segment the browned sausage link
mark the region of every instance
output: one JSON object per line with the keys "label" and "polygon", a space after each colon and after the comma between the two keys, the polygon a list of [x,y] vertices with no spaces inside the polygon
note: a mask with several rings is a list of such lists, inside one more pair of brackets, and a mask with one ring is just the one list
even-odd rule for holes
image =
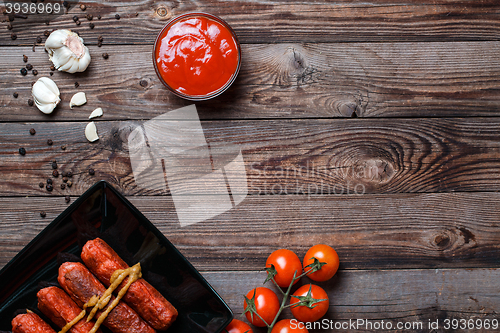
{"label": "browned sausage link", "polygon": [[[143,279],[140,279],[131,284],[127,292],[123,298],[124,301],[140,314],[142,318],[148,322],[152,327],[158,330],[166,330],[175,320],[178,314],[174,306],[159,293],[156,289]],[[87,242],[83,248],[81,256],[85,264],[96,277],[107,286],[110,286],[110,279],[113,272],[119,269],[125,269],[129,267],[108,244],[101,239],[97,238]],[[127,279],[117,289],[117,293],[125,284]]]}
{"label": "browned sausage link", "polygon": [[[70,322],[80,314],[82,310],[63,290],[57,287],[49,287],[40,290],[37,294],[38,300],[38,308],[55,324],[62,329],[66,324]],[[84,319],[82,319],[69,330],[70,333],[88,333],[94,325],[94,321],[88,322]]]}
{"label": "browned sausage link", "polygon": [[[106,289],[92,274],[82,263],[66,262],[60,266],[59,271],[58,282],[76,303],[81,306],[90,300],[93,295],[102,296]],[[103,324],[115,333],[153,333],[156,331],[148,325],[136,312],[123,302],[119,302],[117,306],[109,313]],[[102,311],[98,311],[95,319],[101,315]],[[116,298],[112,297],[109,304]]]}
{"label": "browned sausage link", "polygon": [[21,314],[17,315],[12,321],[12,329],[13,333],[56,333],[54,329],[48,324],[44,321],[36,314],[32,312],[27,312],[29,313]]}

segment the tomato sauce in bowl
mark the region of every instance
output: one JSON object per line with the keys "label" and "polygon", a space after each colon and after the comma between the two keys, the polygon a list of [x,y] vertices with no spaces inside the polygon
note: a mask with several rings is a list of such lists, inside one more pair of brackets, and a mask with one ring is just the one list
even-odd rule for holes
{"label": "tomato sauce in bowl", "polygon": [[156,72],[163,84],[178,96],[190,100],[206,100],[218,96],[232,84],[239,72],[241,60],[241,49],[235,33],[227,23],[214,15],[203,13],[187,13],[172,19],[160,32],[156,40],[153,52],[153,59]]}

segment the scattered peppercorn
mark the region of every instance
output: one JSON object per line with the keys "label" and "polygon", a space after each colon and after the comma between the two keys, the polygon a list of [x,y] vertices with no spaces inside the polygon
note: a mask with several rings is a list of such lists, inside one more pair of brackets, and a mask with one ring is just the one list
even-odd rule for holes
{"label": "scattered peppercorn", "polygon": [[57,178],[59,175],[59,174],[58,170],[53,170],[52,175]]}
{"label": "scattered peppercorn", "polygon": [[76,16],[73,16],[73,21],[76,22],[79,20],[78,16],[74,15]]}
{"label": "scattered peppercorn", "polygon": [[94,23],[90,23],[89,25],[90,29],[94,29],[95,26]]}
{"label": "scattered peppercorn", "polygon": [[69,6],[69,5],[68,1],[63,1],[63,7],[68,8]]}
{"label": "scattered peppercorn", "polygon": [[61,148],[61,150],[66,150],[66,146],[64,145],[62,145]]}
{"label": "scattered peppercorn", "polygon": [[101,19],[101,15],[99,15],[96,17],[100,20]]}
{"label": "scattered peppercorn", "polygon": [[92,176],[95,175],[95,170],[93,168],[89,168],[88,172],[90,173],[88,174]]}
{"label": "scattered peppercorn", "polygon": [[68,188],[71,188],[72,186],[72,182],[70,181],[69,180],[66,184]]}
{"label": "scattered peppercorn", "polygon": [[54,65],[51,65],[50,68],[51,71],[55,71],[55,69],[56,69]]}
{"label": "scattered peppercorn", "polygon": [[119,20],[120,19],[120,15],[118,14],[116,14],[115,17],[115,19]]}
{"label": "scattered peppercorn", "polygon": [[81,10],[84,11],[86,10],[86,6],[83,4],[81,4],[80,7]]}
{"label": "scattered peppercorn", "polygon": [[19,154],[24,156],[26,153],[26,152],[25,148],[21,147],[20,149],[19,147]]}
{"label": "scattered peppercorn", "polygon": [[53,145],[53,141],[50,139],[48,139],[47,142],[48,145],[51,146]]}
{"label": "scattered peppercorn", "polygon": [[44,188],[45,184],[42,182],[40,182],[39,185],[40,188]]}
{"label": "scattered peppercorn", "polygon": [[18,39],[17,38],[17,35],[14,33],[11,34],[11,39],[14,40]]}
{"label": "scattered peppercorn", "polygon": [[48,21],[46,21],[45,24],[48,25],[51,23]]}
{"label": "scattered peppercorn", "polygon": [[71,178],[73,175],[71,171],[68,171],[67,173],[67,177]]}
{"label": "scattered peppercorn", "polygon": [[102,35],[99,35],[97,40],[102,42],[103,40],[103,39]]}
{"label": "scattered peppercorn", "polygon": [[101,47],[102,46],[102,42],[100,41],[98,41],[97,44],[98,47]]}
{"label": "scattered peppercorn", "polygon": [[44,218],[46,217],[46,212],[42,211],[41,210],[40,215],[43,219]]}
{"label": "scattered peppercorn", "polygon": [[110,56],[106,53],[103,53],[102,56],[104,59],[108,59],[109,57]]}
{"label": "scattered peppercorn", "polygon": [[29,131],[29,132],[31,135],[35,135],[36,134],[36,130],[33,128],[32,127]]}
{"label": "scattered peppercorn", "polygon": [[26,67],[27,70],[32,70],[33,68],[34,67],[30,64],[27,64]]}
{"label": "scattered peppercorn", "polygon": [[71,199],[70,200],[70,196],[65,196],[65,202],[68,203],[69,203]]}
{"label": "scattered peppercorn", "polygon": [[49,184],[46,186],[47,191],[51,192],[53,190],[53,186]]}
{"label": "scattered peppercorn", "polygon": [[50,36],[51,32],[49,30],[45,30],[44,33],[45,36],[48,37]]}
{"label": "scattered peppercorn", "polygon": [[54,73],[52,72],[48,73],[51,75],[49,76],[53,76]]}
{"label": "scattered peppercorn", "polygon": [[52,167],[53,169],[57,169],[58,168],[57,164],[58,163],[54,161],[53,163],[52,161]]}
{"label": "scattered peppercorn", "polygon": [[32,74],[36,76],[37,74],[38,76],[38,72],[35,68],[33,71],[32,69]]}
{"label": "scattered peppercorn", "polygon": [[74,83],[75,88],[77,88],[81,85],[77,82]]}
{"label": "scattered peppercorn", "polygon": [[14,98],[18,98],[18,93],[16,92],[14,92],[13,95]]}
{"label": "scattered peppercorn", "polygon": [[41,36],[37,36],[36,41],[38,43],[42,43],[42,37]]}
{"label": "scattered peppercorn", "polygon": [[53,184],[53,182],[51,178],[47,178],[46,182],[48,183],[46,184]]}
{"label": "scattered peppercorn", "polygon": [[23,67],[20,71],[20,72],[23,76],[27,75],[27,69]]}
{"label": "scattered peppercorn", "polygon": [[9,30],[13,30],[11,29],[13,28],[11,24],[10,23],[7,25],[7,29]]}
{"label": "scattered peppercorn", "polygon": [[66,184],[65,183],[61,183],[63,184],[60,184],[60,187],[63,191],[66,187]]}
{"label": "scattered peppercorn", "polygon": [[[68,178],[66,176],[63,176],[62,180],[65,184],[68,180]],[[64,173],[62,174],[64,175]]]}
{"label": "scattered peppercorn", "polygon": [[87,14],[86,16],[87,20],[92,21],[93,19],[93,15],[91,14]]}
{"label": "scattered peppercorn", "polygon": [[28,104],[29,106],[33,106],[34,105],[34,101],[32,99],[28,99]]}
{"label": "scattered peppercorn", "polygon": [[28,59],[28,56],[24,55],[23,56],[23,62],[27,63]]}
{"label": "scattered peppercorn", "polygon": [[148,83],[146,80],[140,80],[139,84],[141,85],[139,86],[146,87],[147,87]]}
{"label": "scattered peppercorn", "polygon": [[80,21],[76,21],[76,25],[80,26],[79,25],[82,23]]}

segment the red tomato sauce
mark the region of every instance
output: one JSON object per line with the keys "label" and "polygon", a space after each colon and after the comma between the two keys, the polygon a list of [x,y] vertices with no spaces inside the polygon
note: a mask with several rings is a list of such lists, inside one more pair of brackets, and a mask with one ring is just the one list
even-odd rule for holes
{"label": "red tomato sauce", "polygon": [[238,44],[230,30],[219,22],[204,16],[196,16],[182,19],[174,23],[162,33],[158,39],[155,52],[157,70],[165,82],[173,89],[182,94],[193,96],[199,96],[210,95],[225,86],[237,73],[239,58]]}

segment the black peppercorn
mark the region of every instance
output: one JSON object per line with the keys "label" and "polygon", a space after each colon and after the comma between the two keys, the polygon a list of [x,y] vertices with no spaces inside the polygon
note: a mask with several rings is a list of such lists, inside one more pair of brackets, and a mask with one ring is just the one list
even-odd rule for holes
{"label": "black peppercorn", "polygon": [[68,8],[69,6],[69,5],[68,1],[63,1],[63,7]]}
{"label": "black peppercorn", "polygon": [[33,68],[34,67],[30,64],[27,64],[26,67],[27,70],[32,70]]}
{"label": "black peppercorn", "polygon": [[51,71],[55,71],[55,69],[56,69],[54,65],[51,65],[50,68]]}
{"label": "black peppercorn", "polygon": [[102,46],[102,42],[100,41],[98,41],[97,44],[98,47],[101,47]]}
{"label": "black peppercorn", "polygon": [[67,177],[71,178],[73,175],[71,171],[68,171],[67,173]]}
{"label": "black peppercorn", "polygon": [[104,59],[108,59],[109,57],[110,56],[106,53],[103,53],[102,56]]}
{"label": "black peppercorn", "polygon": [[32,127],[29,131],[29,132],[31,135],[35,135],[36,134],[36,130],[33,128]]}
{"label": "black peppercorn", "polygon": [[120,15],[118,14],[116,14],[115,17],[115,19],[119,20],[120,19]]}
{"label": "black peppercorn", "polygon": [[14,40],[18,39],[17,38],[17,35],[14,33],[11,34],[11,39]]}
{"label": "black peppercorn", "polygon": [[42,43],[42,37],[41,36],[37,36],[36,42],[38,43]]}
{"label": "black peppercorn", "polygon": [[64,144],[62,147],[61,145],[61,150],[66,150],[66,146]]}
{"label": "black peppercorn", "polygon": [[24,55],[23,56],[23,62],[27,63],[28,59],[28,56]]}
{"label": "black peppercorn", "polygon": [[32,99],[28,99],[28,104],[29,106],[33,106],[34,105],[34,101]]}
{"label": "black peppercorn", "polygon": [[48,37],[50,36],[51,32],[49,30],[45,30],[44,33],[45,36]]}
{"label": "black peppercorn", "polygon": [[74,85],[75,87],[76,88],[77,88],[81,85],[77,82],[76,81]]}
{"label": "black peppercorn", "polygon": [[49,184],[53,184],[53,182],[51,178],[47,178],[46,183]]}
{"label": "black peppercorn", "polygon": [[82,23],[80,21],[76,21],[76,25],[80,26],[79,25]]}
{"label": "black peppercorn", "polygon": [[101,19],[101,15],[99,15],[96,17],[100,20]]}
{"label": "black peppercorn", "polygon": [[99,35],[98,37],[98,41],[101,41],[102,43],[103,39],[102,35]]}
{"label": "black peppercorn", "polygon": [[48,145],[51,146],[53,145],[53,141],[50,139],[48,139],[47,142]]}
{"label": "black peppercorn", "polygon": [[54,161],[53,163],[52,161],[52,167],[53,169],[57,169],[58,168],[57,164],[58,163]]}
{"label": "black peppercorn", "polygon": [[35,68],[33,71],[32,69],[32,74],[36,76],[37,74],[38,76],[38,72]]}
{"label": "black peppercorn", "polygon": [[62,180],[64,183],[68,182],[68,179],[66,175],[65,177],[63,172],[63,176]]}
{"label": "black peppercorn", "polygon": [[63,184],[60,184],[60,187],[63,191],[66,187],[66,184],[65,183],[61,183]]}
{"label": "black peppercorn", "polygon": [[14,92],[13,95],[14,98],[18,98],[18,93],[16,92]]}
{"label": "black peppercorn", "polygon": [[87,20],[92,21],[93,17],[93,15],[91,14],[87,14],[86,16]]}
{"label": "black peppercorn", "polygon": [[141,87],[147,87],[148,83],[146,80],[140,80],[139,84],[140,84]]}
{"label": "black peppercorn", "polygon": [[95,170],[92,168],[91,167],[88,171],[90,176],[91,174],[92,176],[95,175]]}
{"label": "black peppercorn", "polygon": [[81,3],[80,8],[83,12],[84,11],[86,10],[86,5],[82,4]]}
{"label": "black peppercorn", "polygon": [[70,200],[70,196],[65,196],[65,202],[68,203],[69,203],[71,199]]}
{"label": "black peppercorn", "polygon": [[94,29],[95,26],[94,23],[90,23],[89,25],[90,29]]}
{"label": "black peppercorn", "polygon": [[41,217],[44,218],[46,217],[46,213],[43,211],[41,211],[40,214]]}
{"label": "black peppercorn", "polygon": [[51,192],[53,190],[53,186],[49,184],[46,186],[47,191]]}
{"label": "black peppercorn", "polygon": [[74,15],[76,16],[73,16],[73,21],[76,22],[79,20],[78,16]]}
{"label": "black peppercorn", "polygon": [[11,29],[13,28],[11,24],[10,23],[7,25],[7,29],[9,30],[13,30]]}
{"label": "black peppercorn", "polygon": [[52,175],[57,178],[59,175],[59,174],[58,170],[53,170]]}
{"label": "black peppercorn", "polygon": [[48,73],[51,75],[49,76],[53,76],[54,73],[52,72]]}
{"label": "black peppercorn", "polygon": [[25,148],[21,147],[20,149],[19,147],[19,154],[23,155],[23,157],[26,153],[26,152]]}
{"label": "black peppercorn", "polygon": [[22,68],[20,71],[20,72],[23,76],[27,75],[27,69],[26,68]]}
{"label": "black peppercorn", "polygon": [[40,188],[42,188],[46,185],[42,182],[40,182],[39,185]]}

